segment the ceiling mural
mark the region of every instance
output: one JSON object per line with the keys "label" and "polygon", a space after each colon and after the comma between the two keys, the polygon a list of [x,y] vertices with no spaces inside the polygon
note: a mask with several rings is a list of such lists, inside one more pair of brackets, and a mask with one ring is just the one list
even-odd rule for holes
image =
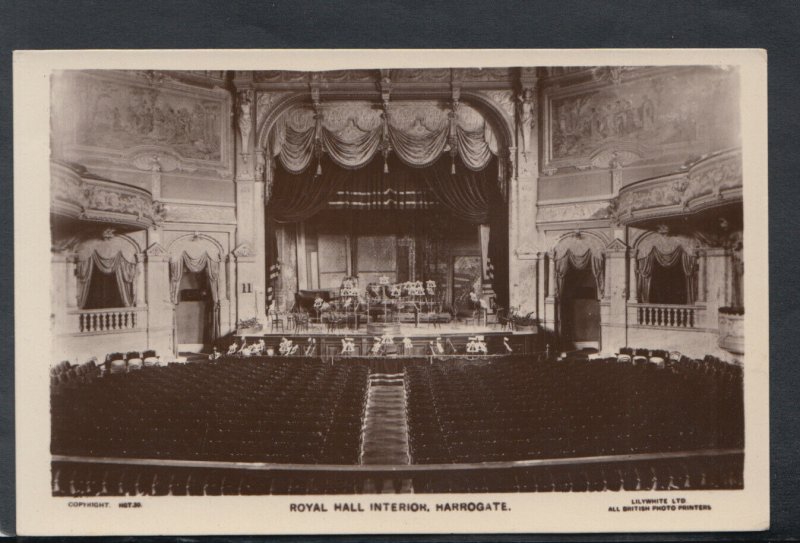
{"label": "ceiling mural", "polygon": [[597,153],[611,149],[627,150],[644,159],[667,150],[699,148],[703,151],[709,150],[706,146],[719,142],[717,148],[733,145],[738,138],[738,81],[735,70],[700,69],[679,74],[673,72],[609,84],[605,81],[575,88],[549,89],[546,99],[546,113],[549,129],[546,159],[555,166],[591,164],[592,157]]}

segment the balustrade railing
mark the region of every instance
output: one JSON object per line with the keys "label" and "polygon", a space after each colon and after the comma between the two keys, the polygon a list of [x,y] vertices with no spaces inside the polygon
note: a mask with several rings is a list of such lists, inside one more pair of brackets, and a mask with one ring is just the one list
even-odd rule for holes
{"label": "balustrade railing", "polygon": [[637,319],[637,323],[642,326],[647,326],[673,328],[694,328],[698,326],[696,309],[694,306],[682,305],[658,304],[636,304]]}
{"label": "balustrade railing", "polygon": [[106,309],[84,310],[77,312],[78,322],[78,332],[85,333],[124,331],[135,330],[140,326],[140,314],[142,308],[125,307],[127,308],[112,308]]}

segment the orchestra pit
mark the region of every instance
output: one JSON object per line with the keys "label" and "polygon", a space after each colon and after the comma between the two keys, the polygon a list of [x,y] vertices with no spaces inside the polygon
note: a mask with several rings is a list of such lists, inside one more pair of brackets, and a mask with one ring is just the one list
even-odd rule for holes
{"label": "orchestra pit", "polygon": [[744,479],[742,178],[737,69],[706,66],[652,67],[644,66],[338,70],[326,72],[258,71],[65,71],[52,74],[51,163],[52,287],[51,444],[53,496],[155,496],[573,492],[741,489]]}

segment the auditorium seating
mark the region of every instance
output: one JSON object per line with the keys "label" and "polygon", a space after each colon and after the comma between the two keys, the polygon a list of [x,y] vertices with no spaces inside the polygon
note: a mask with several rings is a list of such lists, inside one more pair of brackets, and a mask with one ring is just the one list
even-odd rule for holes
{"label": "auditorium seating", "polygon": [[[62,361],[50,370],[57,385],[52,392],[52,452],[63,457],[53,463],[53,495],[199,495],[334,494],[396,492],[515,492],[730,489],[742,487],[743,407],[741,368],[710,356],[700,361],[678,354],[638,348],[627,350],[631,357],[664,358],[664,363],[619,363],[617,357],[596,359],[575,355],[556,361],[518,355],[489,360],[461,359],[354,359],[331,364],[312,358],[226,357],[216,361],[143,367],[141,371],[101,374],[93,360],[76,367]],[[412,464],[443,464],[457,469],[378,473],[362,471],[314,470],[317,464],[357,465],[368,378],[378,362],[404,374]],[[237,468],[157,465],[160,460],[260,462],[295,465],[295,469],[242,470]],[[542,459],[546,465],[495,467],[481,463]],[[150,459],[154,465],[125,465],[109,459]],[[572,459],[565,465],[547,464],[552,459]],[[97,459],[88,464],[68,456]]]}
{"label": "auditorium seating", "polygon": [[409,367],[406,372],[411,450],[414,463],[478,462],[705,450],[743,447],[743,407],[741,369],[721,362],[685,361],[660,370],[655,364],[634,365],[617,363],[616,358],[593,360],[568,358],[557,362],[532,362],[519,357],[496,363],[450,364],[438,363],[427,366]]}
{"label": "auditorium seating", "polygon": [[52,396],[52,453],[65,455],[295,463],[356,464],[368,369],[361,366],[328,365],[312,359],[274,360],[250,360],[238,358],[204,363],[147,368],[133,373],[112,374]]}

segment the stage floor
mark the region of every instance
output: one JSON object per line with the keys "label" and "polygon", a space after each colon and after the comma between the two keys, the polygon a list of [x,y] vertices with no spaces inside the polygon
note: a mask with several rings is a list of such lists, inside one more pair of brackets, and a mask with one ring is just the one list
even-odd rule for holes
{"label": "stage floor", "polygon": [[[448,354],[466,354],[466,346],[472,336],[483,336],[489,350],[489,354],[507,354],[508,351],[503,342],[507,340],[514,354],[529,354],[540,351],[536,330],[516,331],[504,330],[499,326],[485,326],[456,322],[438,325],[424,324],[389,323],[390,329],[388,333],[399,348],[405,338],[411,339],[411,345],[406,355],[413,356],[427,356],[432,353],[431,346],[437,337],[441,337]],[[353,340],[354,350],[351,354],[357,356],[364,356],[369,354],[375,339],[384,334],[370,332],[365,325],[356,330],[345,328],[329,329],[326,324],[312,323],[309,327],[298,330],[289,326],[267,326],[262,330],[237,331],[236,337],[245,338],[249,345],[263,339],[268,347],[277,348],[283,338],[289,338],[303,350],[310,344],[314,342],[313,355],[327,357],[340,355],[346,337]]]}
{"label": "stage floor", "polygon": [[[452,322],[438,325],[424,324],[416,326],[412,323],[399,323],[393,325],[399,327],[399,333],[392,333],[393,337],[433,337],[449,335],[464,335],[468,336],[477,335],[501,334],[512,335],[525,335],[536,334],[536,330],[525,330],[513,331],[508,328],[504,329],[499,325],[491,325],[485,326]],[[344,336],[348,337],[355,336],[373,336],[364,324],[357,329],[349,328],[341,328],[331,329],[324,323],[310,323],[307,329],[298,330],[284,323],[283,327],[266,325],[260,332],[237,333],[236,335],[250,337],[266,335],[306,336],[325,335]]]}

